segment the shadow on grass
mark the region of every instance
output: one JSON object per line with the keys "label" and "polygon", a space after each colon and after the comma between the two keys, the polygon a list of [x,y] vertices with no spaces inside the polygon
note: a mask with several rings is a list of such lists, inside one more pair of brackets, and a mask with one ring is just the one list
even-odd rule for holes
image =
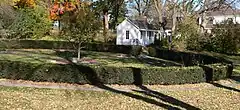
{"label": "shadow on grass", "polygon": [[[95,70],[88,66],[80,65],[73,63],[72,64],[73,66],[78,69],[79,72],[84,74],[85,80],[87,80],[89,84],[91,84],[99,88],[115,93],[123,95],[129,97],[146,102],[147,103],[155,105],[161,107],[165,109],[172,110],[177,110],[181,109],[179,107],[187,109],[195,110],[199,110],[199,108],[198,108],[186,103],[172,97],[149,89],[143,86],[143,81],[141,73],[141,69],[137,68],[130,68],[132,69],[134,81],[133,84],[137,85],[144,91],[135,91],[135,92],[142,93],[143,93],[142,95],[134,94],[134,92],[131,92],[124,91],[115,89],[108,86],[104,84],[98,75],[95,71]],[[65,57],[67,56],[65,55],[58,54],[58,56],[62,57],[68,60],[70,61],[68,62],[72,62],[72,61]],[[79,79],[75,79],[76,81],[74,82],[78,82]],[[144,94],[149,96],[143,96]],[[159,98],[162,101],[158,101]],[[77,75],[79,73],[76,73],[76,77]],[[157,100],[155,99],[153,98],[157,98]],[[173,106],[178,106],[176,107]],[[118,58],[117,60],[119,60]]]}
{"label": "shadow on grass", "polygon": [[237,81],[239,84],[240,82],[240,75],[238,76],[231,76],[230,79]]}
{"label": "shadow on grass", "polygon": [[240,90],[238,89],[226,86],[216,83],[210,83],[216,87],[222,88],[234,91],[239,92],[240,92]]}
{"label": "shadow on grass", "polygon": [[151,65],[156,66],[166,67],[171,66],[182,66],[182,64],[176,62],[164,60],[157,58],[159,59],[155,59],[147,57],[141,57],[137,58],[139,61],[140,62]]}
{"label": "shadow on grass", "polygon": [[[113,53],[103,54],[102,52],[98,53],[89,51],[82,51],[81,53],[81,57],[90,57],[94,59],[96,58],[98,59],[102,59],[102,60],[107,62],[108,63],[120,63],[118,62],[124,63],[128,63],[141,64],[145,64],[151,66],[159,66],[163,67],[170,66],[182,66],[181,64],[173,62],[162,60],[158,60],[150,58],[145,58],[141,57],[137,58],[133,57],[129,57],[129,55],[127,55],[123,57],[117,57],[117,54]],[[65,52],[56,51],[56,55],[63,58],[77,57],[77,53],[75,52],[63,51]]]}
{"label": "shadow on grass", "polygon": [[112,92],[126,96],[139,100],[144,101],[144,102],[152,104],[166,109],[171,110],[180,110],[180,109],[167,104],[162,103],[150,98],[139,95],[134,94],[130,92],[127,92],[114,89],[103,84],[97,84],[99,85],[94,85],[102,89]]}
{"label": "shadow on grass", "polygon": [[133,90],[133,91],[144,94],[145,95],[152,97],[154,97],[164,102],[170,103],[170,104],[184,108],[188,110],[201,110],[198,108],[193,106],[181,101],[174,98],[170,96],[168,96],[162,93],[152,90],[151,90],[148,88],[142,85],[139,85],[139,87],[143,90],[139,91],[141,90]]}
{"label": "shadow on grass", "polygon": [[[132,92],[128,92],[115,89],[103,84],[95,71],[91,68],[87,66],[79,65],[73,63],[74,67],[75,65],[81,73],[86,73],[88,74],[84,74],[87,81],[88,79],[89,83],[99,88],[115,93],[123,95],[129,97],[146,102],[147,103],[155,105],[161,107],[165,109],[172,110],[180,110],[178,107],[182,107],[182,108],[194,110],[199,110],[199,108],[193,106],[169,96],[163,94],[149,89],[141,85],[143,84],[141,73],[140,75],[141,70],[137,68],[132,68],[132,70],[134,74],[134,84],[139,85],[139,87],[144,91],[142,92],[147,93],[151,92],[151,96],[150,94],[146,94],[151,97],[147,97],[140,95],[135,94]],[[156,100],[151,98],[157,98],[161,100],[162,102]],[[179,106],[177,107],[174,107],[175,106]],[[172,106],[173,104],[174,106]]]}

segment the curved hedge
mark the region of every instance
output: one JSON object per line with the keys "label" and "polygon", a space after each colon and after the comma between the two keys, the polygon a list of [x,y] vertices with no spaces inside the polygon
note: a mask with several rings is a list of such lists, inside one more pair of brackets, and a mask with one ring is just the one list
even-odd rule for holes
{"label": "curved hedge", "polygon": [[[199,64],[204,64],[223,63],[231,63],[231,62],[211,56],[199,53],[187,52],[183,52],[170,50],[166,50],[158,49],[154,47],[149,47],[148,51],[149,51],[150,56],[157,57],[162,59],[174,61],[180,63],[181,63],[185,66],[193,66]],[[74,42],[60,41],[56,41],[36,40],[0,40],[0,49],[76,49],[74,48],[78,45]],[[89,43],[87,44],[83,44],[83,49],[92,51],[109,52],[122,53],[135,55],[140,53],[141,49],[139,46],[131,46],[115,45],[104,43]]]}
{"label": "curved hedge", "polygon": [[192,66],[201,64],[203,65],[210,64],[221,63],[232,64],[232,62],[221,58],[215,57],[200,53],[194,52],[185,52],[172,50],[168,50],[160,49],[152,47],[149,47],[148,49],[150,56],[156,57],[159,58],[168,60],[177,62],[183,64],[185,66]]}
{"label": "curved hedge", "polygon": [[[159,49],[155,47],[148,47],[148,49],[150,56],[156,57],[168,60],[175,61],[182,63],[186,66],[191,66],[195,64],[196,63],[205,64],[209,64],[225,62],[229,63],[229,61],[228,61],[214,57],[199,53],[189,52],[184,52],[171,50],[167,50]],[[78,46],[75,42],[61,41],[56,41],[36,40],[0,40],[0,49],[77,49],[74,47],[78,47]],[[84,49],[93,51],[112,52],[116,52],[129,54],[133,52],[132,50],[134,50],[139,51],[139,50],[138,46],[132,46],[114,45],[106,43],[86,43],[88,44],[83,44]]]}
{"label": "curved hedge", "polygon": [[[110,66],[88,65],[80,65],[70,64],[66,65],[48,64],[36,64],[20,62],[12,61],[0,61],[0,78],[19,79],[37,81],[59,82],[74,83],[84,84],[91,83],[118,84],[179,84],[190,83],[207,82],[215,80],[223,79],[231,76],[232,70],[231,62],[226,61],[214,57],[201,54],[163,50],[152,48],[150,53],[159,58],[175,61],[184,64],[184,66],[191,66],[193,67],[147,67],[143,68],[121,67]],[[73,49],[77,44],[73,42],[59,41],[30,40],[2,40],[0,43],[0,48],[3,49],[65,49]],[[87,50],[107,52],[116,52],[130,54],[139,54],[139,47],[121,46],[106,44],[89,43],[84,45]],[[203,66],[193,66],[193,65],[199,64]],[[211,64],[213,63],[223,63],[221,64]],[[222,64],[224,63],[230,63],[228,64]],[[209,64],[211,65],[204,65]]]}
{"label": "curved hedge", "polygon": [[[231,71],[227,71],[232,67],[225,65],[206,66],[211,70],[205,68],[199,67],[147,67],[143,68],[121,67],[106,66],[92,65],[81,65],[69,64],[65,65],[51,64],[40,64],[28,63],[13,61],[0,61],[0,78],[17,79],[36,81],[61,82],[67,83],[90,84],[102,83],[105,84],[165,84],[175,84],[194,83],[203,82],[222,79],[228,77],[231,73]],[[208,73],[212,70],[214,71],[209,73]]]}

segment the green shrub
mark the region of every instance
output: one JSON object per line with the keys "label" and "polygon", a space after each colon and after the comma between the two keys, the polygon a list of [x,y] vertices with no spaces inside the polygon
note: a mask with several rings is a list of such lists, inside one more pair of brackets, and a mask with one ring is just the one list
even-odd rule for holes
{"label": "green shrub", "polygon": [[[161,39],[158,44],[159,44],[159,47],[163,49],[164,49],[168,48],[169,44],[168,42],[168,38],[161,38]],[[156,45],[157,45],[157,44],[156,43]]]}
{"label": "green shrub", "polygon": [[142,50],[142,46],[132,46],[131,53],[130,54],[134,56],[137,56],[141,54]]}
{"label": "green shrub", "polygon": [[145,67],[141,68],[125,67],[106,66],[92,65],[79,65],[69,64],[65,65],[51,64],[40,64],[28,63],[13,61],[0,61],[0,78],[17,79],[29,80],[34,81],[60,82],[67,83],[90,84],[102,83],[107,84],[134,84],[132,83],[139,84],[177,84],[192,83],[205,82],[209,76],[213,78],[210,80],[217,80],[229,77],[228,72],[228,67],[223,65],[216,66],[212,66],[213,73],[209,75],[208,71],[203,68],[199,67]]}
{"label": "green shrub", "polygon": [[156,49],[152,47],[148,47],[148,51],[149,55],[154,57],[158,55],[157,54]]}
{"label": "green shrub", "polygon": [[[195,50],[199,51],[203,49],[201,49],[201,44],[200,40],[201,36],[200,37],[199,27],[196,22],[196,18],[195,18],[191,16],[186,16],[186,17],[180,24],[179,22],[178,29],[178,34],[182,35],[181,36],[180,38],[176,39],[174,39],[178,41],[174,41],[174,45],[178,47],[176,48],[182,47],[186,48],[188,50]],[[182,48],[181,50],[183,50]]]}
{"label": "green shrub", "polygon": [[212,30],[211,34],[206,33],[203,35],[199,34],[198,29],[190,22],[184,23],[186,22],[181,23],[180,26],[179,30],[181,35],[180,41],[175,42],[175,45],[178,46],[181,44],[176,44],[178,42],[182,41],[186,43],[186,50],[203,51],[203,50],[217,52],[222,53],[233,54],[237,53],[238,48],[240,39],[239,35],[240,33],[240,28],[239,24],[234,24],[234,22],[232,21],[224,21],[223,23],[215,25],[215,26]]}
{"label": "green shrub", "polygon": [[218,80],[225,78],[226,78],[227,75],[228,77],[228,71],[227,73],[228,67],[227,66],[217,65],[218,64],[215,64],[211,65],[211,68],[213,68],[213,79],[211,80],[215,80],[213,81]]}
{"label": "green shrub", "polygon": [[239,24],[234,24],[233,21],[226,21],[222,23],[224,24],[219,24],[214,28],[212,33],[213,35],[211,41],[212,46],[213,50],[212,51],[224,53],[237,53],[239,41],[240,39],[239,35],[240,33],[240,28]]}
{"label": "green shrub", "polygon": [[186,39],[186,46],[187,44],[186,49],[189,50],[198,51],[202,51],[203,50],[202,45],[202,39],[200,35],[195,35],[193,36],[192,36]]}
{"label": "green shrub", "polygon": [[225,64],[227,65],[219,64],[212,64],[210,65],[204,65],[202,66],[206,74],[206,80],[209,81],[214,81],[222,79],[228,78],[232,75],[233,67],[232,65],[228,64],[229,65]]}
{"label": "green shrub", "polygon": [[46,9],[44,7],[40,6],[36,6],[35,8],[22,8],[16,9],[17,14],[18,13],[16,18],[14,22],[13,22],[9,28],[12,32],[12,35],[9,37],[11,38],[22,39],[31,38],[35,39],[43,37],[51,28],[51,22],[48,18],[48,13]]}

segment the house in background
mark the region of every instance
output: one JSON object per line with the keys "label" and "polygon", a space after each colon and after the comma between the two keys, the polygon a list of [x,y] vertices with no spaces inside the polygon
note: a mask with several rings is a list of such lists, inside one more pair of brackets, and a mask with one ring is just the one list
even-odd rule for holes
{"label": "house in background", "polygon": [[124,21],[117,26],[117,35],[116,44],[119,45],[140,45],[144,46],[152,44],[156,41],[155,40],[160,38],[160,30],[157,29],[152,25],[147,22],[147,19],[139,20],[134,20],[127,18]]}
{"label": "house in background", "polygon": [[[223,9],[216,11],[210,11],[206,13],[207,15],[208,22],[205,28],[209,34],[210,32],[211,34],[211,31],[214,27],[214,25],[223,23],[224,21],[229,20],[233,21],[233,23],[235,23],[236,25],[236,23],[240,24],[240,10],[238,10],[230,8],[223,8]],[[200,25],[202,21],[200,17],[199,22]]]}

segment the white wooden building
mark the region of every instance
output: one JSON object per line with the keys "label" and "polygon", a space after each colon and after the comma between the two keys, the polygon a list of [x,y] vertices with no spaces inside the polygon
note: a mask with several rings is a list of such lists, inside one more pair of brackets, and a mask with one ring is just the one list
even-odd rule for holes
{"label": "white wooden building", "polygon": [[148,23],[147,20],[132,20],[128,18],[126,18],[122,23],[117,26],[117,35],[116,44],[119,45],[140,45],[144,46],[149,45],[153,43],[154,43],[155,39],[159,39],[160,33],[161,33],[160,30],[154,29],[154,26]]}
{"label": "white wooden building", "polygon": [[[227,20],[229,20],[234,21],[232,22],[236,24],[240,24],[240,10],[238,9],[226,8],[221,9],[216,11],[211,11],[207,12],[207,16],[206,14],[208,20],[207,24],[205,28],[209,34],[210,32],[211,34],[211,31],[214,27],[216,24],[220,24]],[[200,16],[199,23],[200,25],[202,22],[202,20]]]}

